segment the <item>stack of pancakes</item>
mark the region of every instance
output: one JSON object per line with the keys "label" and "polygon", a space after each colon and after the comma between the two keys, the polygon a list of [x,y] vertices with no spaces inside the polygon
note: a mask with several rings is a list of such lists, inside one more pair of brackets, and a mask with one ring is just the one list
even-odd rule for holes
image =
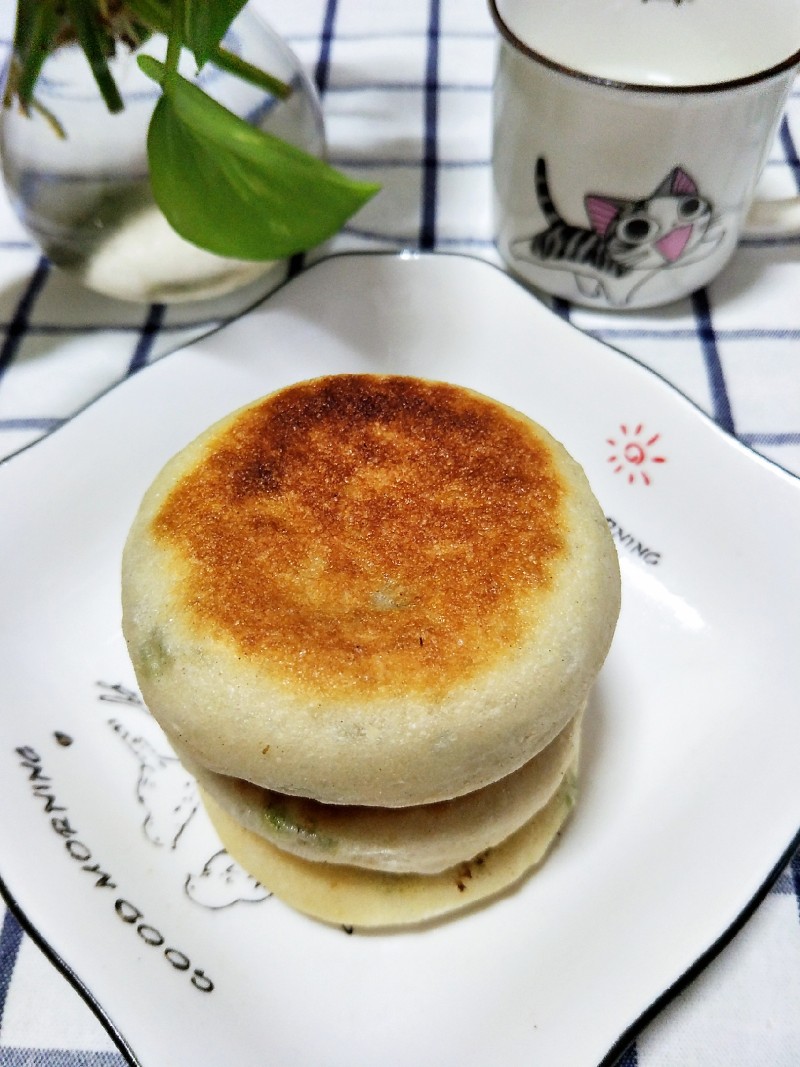
{"label": "stack of pancakes", "polygon": [[581,717],[594,680],[608,650],[619,610],[619,570],[607,524],[580,468],[546,431],[516,411],[466,389],[409,376],[333,375],[288,387],[221,420],[170,461],[147,492],[127,540],[123,561],[123,628],[144,699],[188,769],[197,777],[208,813],[229,853],[271,890],[297,908],[328,921],[362,927],[414,922],[467,906],[514,883],[541,859],[574,804]]}

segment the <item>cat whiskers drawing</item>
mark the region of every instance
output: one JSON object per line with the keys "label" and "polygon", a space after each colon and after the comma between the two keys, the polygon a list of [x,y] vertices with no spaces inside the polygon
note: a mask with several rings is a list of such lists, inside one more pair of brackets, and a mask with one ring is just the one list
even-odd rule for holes
{"label": "cat whiskers drawing", "polygon": [[545,160],[539,158],[535,170],[535,192],[547,227],[533,235],[511,241],[511,252],[514,257],[545,267],[571,272],[583,296],[605,300],[613,307],[624,307],[639,288],[659,271],[698,261],[718,247],[725,232],[714,218],[711,203],[701,195],[693,178],[682,167],[675,167],[649,196],[638,199],[627,199],[591,193],[583,198],[590,226],[575,225],[565,220],[557,209],[550,190]]}

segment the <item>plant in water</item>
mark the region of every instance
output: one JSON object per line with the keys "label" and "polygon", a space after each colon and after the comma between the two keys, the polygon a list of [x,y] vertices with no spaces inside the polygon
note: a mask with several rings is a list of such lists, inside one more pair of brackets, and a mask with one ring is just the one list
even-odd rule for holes
{"label": "plant in water", "polygon": [[218,255],[249,260],[278,260],[310,248],[336,233],[378,190],[378,185],[355,181],[317,158],[234,115],[178,71],[182,49],[191,52],[198,69],[209,63],[284,99],[292,88],[225,49],[221,42],[247,0],[19,0],[11,60],[2,105],[43,113],[60,136],[70,135],[37,99],[36,84],[47,57],[64,44],[78,42],[109,112],[120,111],[124,105],[108,64],[118,47],[136,48],[156,33],[168,38],[164,61],[145,54],[138,57],[139,68],[159,85],[161,92],[148,127],[147,150],[150,181],[157,205],[175,231],[191,243]]}

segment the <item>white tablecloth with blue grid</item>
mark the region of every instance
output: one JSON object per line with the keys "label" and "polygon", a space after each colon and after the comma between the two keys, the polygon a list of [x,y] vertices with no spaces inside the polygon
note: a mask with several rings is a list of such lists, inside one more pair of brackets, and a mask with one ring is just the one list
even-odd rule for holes
{"label": "white tablecloth with blue grid", "polygon": [[[490,118],[495,36],[484,0],[253,0],[254,5],[284,34],[317,82],[323,102],[331,160],[354,175],[380,181],[384,190],[319,256],[335,251],[417,249],[465,253],[499,263],[492,241],[490,181]],[[576,326],[640,359],[690,397],[725,429],[794,474],[800,476],[800,239],[745,240],[728,269],[707,289],[668,309],[622,316],[560,307]],[[24,233],[0,191],[0,458],[10,455],[58,427],[98,395],[148,363],[249,306],[259,294],[259,285],[217,302],[172,307],[127,305],[91,294],[49,266]],[[643,1031],[619,1061],[626,1067],[796,1067],[800,1062],[800,853],[796,854],[753,917],[722,954]],[[113,1067],[126,1062],[89,1009],[0,902],[0,1067]],[[794,93],[761,182],[764,196],[790,196],[800,188],[800,93]],[[12,30],[11,4],[0,10],[0,48],[5,59]]]}

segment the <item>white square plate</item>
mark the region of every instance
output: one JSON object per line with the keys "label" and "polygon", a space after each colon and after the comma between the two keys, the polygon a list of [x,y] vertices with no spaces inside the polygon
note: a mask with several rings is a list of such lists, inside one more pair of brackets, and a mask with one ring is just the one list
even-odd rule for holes
{"label": "white square plate", "polygon": [[[0,868],[6,892],[109,1023],[130,1059],[144,1067],[195,1067],[200,1063],[287,1067],[486,1067],[593,1067],[617,1054],[643,1018],[718,947],[752,907],[796,842],[800,816],[800,663],[800,483],[730,439],[685,399],[640,365],[575,331],[498,270],[474,259],[445,256],[349,255],[322,261],[229,326],[154,365],[115,389],[62,429],[0,468],[2,628],[0,648]],[[585,733],[582,796],[567,831],[540,870],[503,898],[459,918],[400,933],[351,936],[293,913],[230,866],[159,730],[140,704],[119,627],[118,573],[122,544],[141,495],[164,461],[219,415],[287,383],[343,371],[403,372],[465,384],[513,405],[548,427],[583,464],[609,519],[622,559],[623,609],[611,654],[596,687]]]}

